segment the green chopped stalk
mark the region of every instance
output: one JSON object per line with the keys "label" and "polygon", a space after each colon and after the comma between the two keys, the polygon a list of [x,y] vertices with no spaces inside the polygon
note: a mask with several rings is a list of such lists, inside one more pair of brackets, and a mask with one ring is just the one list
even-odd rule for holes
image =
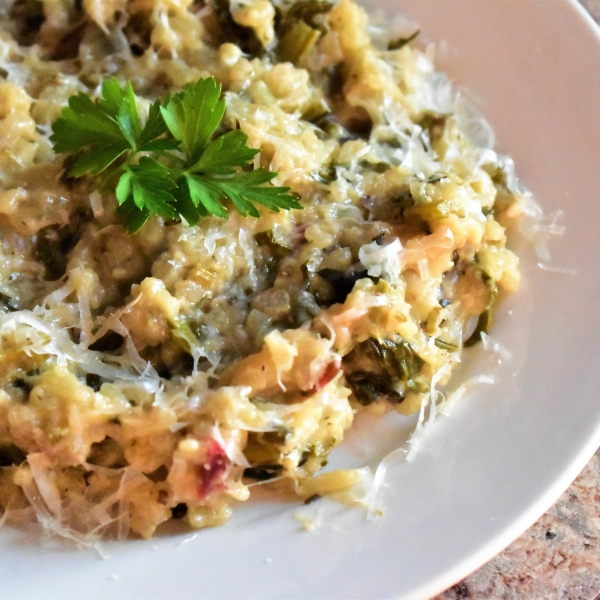
{"label": "green chopped stalk", "polygon": [[320,29],[321,27],[317,20],[318,17],[327,13],[333,8],[333,3],[322,0],[300,0],[291,6],[285,16],[283,26],[285,27],[287,21],[297,20],[301,20],[315,29]]}
{"label": "green chopped stalk", "polygon": [[459,349],[457,345],[450,342],[445,341],[437,337],[434,341],[435,346],[443,350],[445,350],[449,352],[455,352]]}
{"label": "green chopped stalk", "polygon": [[284,33],[280,39],[278,46],[278,53],[282,60],[296,64],[300,63],[302,60],[317,42],[321,34],[318,30],[311,27],[303,21],[297,21]]}

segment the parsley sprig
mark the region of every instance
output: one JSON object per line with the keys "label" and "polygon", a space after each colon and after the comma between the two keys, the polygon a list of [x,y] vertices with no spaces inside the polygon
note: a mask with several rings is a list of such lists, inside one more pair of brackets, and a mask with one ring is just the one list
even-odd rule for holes
{"label": "parsley sprig", "polygon": [[302,208],[296,197],[288,193],[291,188],[268,185],[277,174],[262,168],[248,170],[258,150],[247,146],[248,137],[240,130],[234,130],[215,136],[225,113],[225,101],[221,96],[221,86],[211,77],[185,86],[183,91],[151,104],[146,122],[142,124],[134,91],[129,82],[123,88],[115,78],[105,81],[102,87],[102,97],[95,101],[82,92],[72,97],[52,127],[51,140],[57,153],[73,155],[69,173],[71,177],[101,176],[99,189],[114,191],[130,232],[136,232],[153,215],[176,220],[183,218],[191,225],[197,224],[200,217],[215,215],[227,219],[227,210],[223,203],[227,198],[243,216],[260,216],[256,203],[272,210]]}

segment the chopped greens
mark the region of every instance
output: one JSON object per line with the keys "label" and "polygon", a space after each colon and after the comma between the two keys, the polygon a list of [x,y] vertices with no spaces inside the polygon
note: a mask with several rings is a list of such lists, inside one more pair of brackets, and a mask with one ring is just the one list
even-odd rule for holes
{"label": "chopped greens", "polygon": [[396,342],[389,339],[378,340],[371,338],[364,343],[366,353],[378,364],[380,368],[391,376],[396,378],[403,382],[410,391],[422,392],[422,385],[413,379],[418,373],[424,364],[424,362],[413,349],[410,344],[403,340]]}
{"label": "chopped greens", "polygon": [[247,147],[247,136],[240,130],[229,131],[214,137],[225,113],[225,101],[221,96],[221,86],[211,77],[186,86],[183,91],[151,104],[147,121],[143,125],[137,107],[138,102],[130,82],[123,88],[115,78],[105,81],[102,87],[102,97],[95,102],[83,92],[72,97],[53,126],[51,139],[56,152],[68,155],[70,177],[95,176],[102,174],[99,186],[102,190],[115,191],[121,213],[130,232],[137,232],[151,216],[157,215],[167,219],[182,220],[193,226],[202,217],[210,215],[227,218],[227,211],[222,201],[228,199],[241,215],[259,217],[257,203],[272,210],[302,208],[296,197],[288,193],[290,188],[267,185],[277,174],[263,169],[245,170],[260,150]]}
{"label": "chopped greens", "polygon": [[395,40],[391,40],[388,44],[388,51],[398,50],[416,39],[420,32],[420,30],[416,30],[415,32],[408,37],[402,38],[398,38]]}
{"label": "chopped greens", "polygon": [[315,44],[321,36],[319,30],[312,28],[303,21],[300,20],[293,23],[281,36],[278,46],[279,55],[282,60],[296,63],[300,62],[307,53]]}
{"label": "chopped greens", "polygon": [[367,270],[353,271],[345,272],[334,269],[326,268],[317,271],[317,274],[333,286],[334,294],[332,303],[343,303],[354,287],[355,282],[368,276]]}
{"label": "chopped greens", "polygon": [[323,20],[319,18],[330,11],[333,7],[332,3],[321,0],[301,0],[292,5],[282,17],[277,26],[277,32],[279,39],[277,50],[280,60],[293,62],[298,65],[302,60],[315,45],[326,29]]}
{"label": "chopped greens", "polygon": [[[367,405],[381,398],[397,403],[404,401],[405,394],[397,390],[403,390],[419,393],[427,391],[427,386],[417,380],[417,376],[423,366],[424,362],[413,349],[409,343],[404,340],[396,341],[389,339],[378,340],[374,338],[370,338],[357,346],[349,356],[350,365],[354,360],[361,361],[361,357],[369,359],[371,369],[362,368],[354,369],[346,375],[346,379],[359,403]],[[365,364],[358,362],[355,364]]]}
{"label": "chopped greens", "polygon": [[497,285],[495,280],[488,275],[484,271],[480,271],[480,275],[489,292],[489,300],[486,309],[479,316],[477,324],[472,334],[464,343],[464,347],[468,347],[472,346],[481,340],[481,333],[488,333],[491,327],[493,316],[498,299],[499,294]]}
{"label": "chopped greens", "polygon": [[459,349],[457,345],[450,342],[445,341],[437,337],[434,341],[435,346],[439,348],[440,349],[445,350],[449,352],[455,352]]}
{"label": "chopped greens", "polygon": [[336,166],[334,162],[327,167],[323,167],[317,171],[312,174],[312,178],[316,181],[323,184],[328,184],[337,179],[337,175]]}
{"label": "chopped greens", "polygon": [[308,25],[323,32],[325,31],[325,27],[319,21],[319,16],[327,13],[334,7],[333,3],[322,0],[301,0],[296,2],[290,7],[282,20],[281,26],[284,27],[291,22],[299,21],[300,20],[304,22]]}
{"label": "chopped greens", "polygon": [[222,41],[234,43],[245,53],[254,57],[261,57],[268,53],[266,49],[251,27],[247,27],[239,24],[235,21],[231,13],[231,9],[229,0],[212,0],[210,4],[216,16],[221,35]]}
{"label": "chopped greens", "polygon": [[392,379],[386,374],[379,374],[363,371],[356,371],[347,375],[346,379],[352,389],[357,400],[362,406],[367,406],[380,399],[386,399],[400,404],[405,398],[392,388]]}

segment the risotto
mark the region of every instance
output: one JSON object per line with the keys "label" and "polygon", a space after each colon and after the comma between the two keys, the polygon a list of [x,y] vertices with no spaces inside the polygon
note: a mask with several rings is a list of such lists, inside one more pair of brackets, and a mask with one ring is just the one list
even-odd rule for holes
{"label": "risotto", "polygon": [[[82,541],[93,535],[152,536],[158,525],[175,517],[197,528],[225,523],[235,502],[249,498],[251,482],[274,480],[306,499],[352,490],[361,481],[362,470],[340,470],[318,474],[359,411],[412,413],[436,401],[435,388],[448,382],[464,348],[488,333],[498,296],[519,286],[518,258],[506,246],[506,228],[522,214],[524,203],[507,160],[479,143],[473,123],[477,116],[434,65],[434,47],[420,48],[416,32],[401,25],[386,31],[369,23],[365,11],[350,0],[333,4],[318,0],[18,0],[2,3],[0,35],[0,504],[8,517],[36,519],[55,532]],[[243,216],[225,199],[228,217],[202,216],[197,224],[154,215],[134,234],[127,230],[114,193],[91,175],[72,177],[69,156],[55,154],[49,135],[71,96],[81,93],[97,101],[105,81],[111,78],[133,85],[143,122],[153,102],[210,76],[221,85],[226,110],[218,134],[240,129],[258,152],[252,166],[277,172],[272,184],[289,188],[303,208],[275,211],[260,207],[260,217]]]}

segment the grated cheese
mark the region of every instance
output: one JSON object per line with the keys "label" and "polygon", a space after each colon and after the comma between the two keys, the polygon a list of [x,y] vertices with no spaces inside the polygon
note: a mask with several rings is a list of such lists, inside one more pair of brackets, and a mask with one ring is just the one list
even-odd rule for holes
{"label": "grated cheese", "polygon": [[[0,26],[0,67],[7,72],[0,91],[0,269],[0,448],[15,448],[14,477],[0,480],[1,523],[34,515],[43,528],[80,546],[94,547],[102,537],[151,536],[169,518],[183,518],[192,527],[220,526],[256,486],[293,489],[301,499],[315,494],[366,509],[370,519],[379,515],[388,466],[400,456],[411,461],[430,426],[476,383],[493,383],[491,375],[473,378],[449,393],[448,382],[461,359],[463,341],[493,308],[498,288],[514,292],[520,280],[518,257],[506,246],[516,228],[538,248],[541,269],[551,270],[546,241],[561,234],[560,213],[546,216],[517,178],[512,159],[496,154],[493,131],[472,103],[434,65],[436,49],[413,42],[392,50],[399,37],[412,34],[417,27],[397,17],[369,22],[366,12],[351,0],[342,0],[303,21],[290,3],[257,0],[227,3],[102,0],[67,3],[59,9],[53,0],[31,5],[45,21],[39,31],[17,10],[8,10]],[[211,74],[222,84],[227,110],[219,132],[240,128],[259,152],[253,165],[277,171],[274,184],[288,186],[301,200],[304,210],[272,212],[264,208],[257,220],[230,210],[228,219],[205,217],[196,226],[153,218],[134,236],[125,231],[111,187],[94,177],[70,178],[50,142],[51,126],[73,95],[82,92],[97,100],[107,77],[130,82],[140,97],[140,114],[147,115],[152,101]],[[392,410],[418,418],[410,443],[385,457],[374,474],[367,468],[319,473],[360,410],[381,414]],[[483,348],[509,360],[511,352],[490,338],[486,326],[480,335]],[[282,58],[301,30],[309,42]],[[81,43],[68,30],[73,22],[81,28]]]}

